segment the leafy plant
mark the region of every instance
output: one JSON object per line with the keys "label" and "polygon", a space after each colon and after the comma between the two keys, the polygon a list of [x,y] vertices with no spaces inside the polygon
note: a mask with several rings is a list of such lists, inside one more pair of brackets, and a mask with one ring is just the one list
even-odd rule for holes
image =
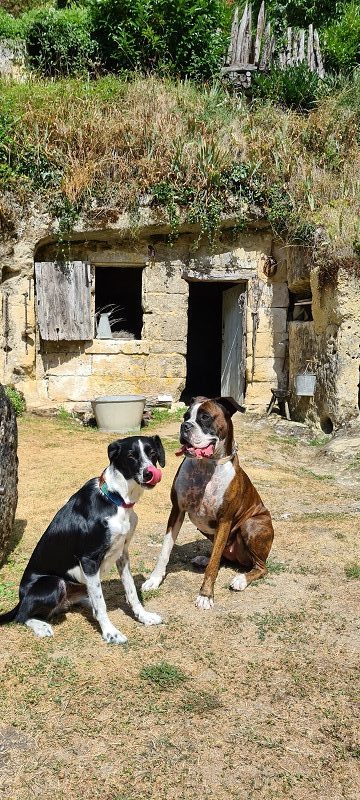
{"label": "leafy plant", "polygon": [[196,79],[206,79],[217,72],[224,52],[230,16],[229,8],[224,0],[199,0],[195,3],[191,0],[92,0],[90,7],[93,29],[93,36],[98,44],[103,64],[109,70],[140,70],[144,72],[154,71],[174,74],[180,77],[187,76]]}
{"label": "leafy plant", "polygon": [[360,564],[356,563],[357,562],[353,562],[346,565],[345,564],[344,571],[347,578],[347,579],[352,580],[356,580],[360,579]]}
{"label": "leafy plant", "polygon": [[85,73],[92,70],[94,66],[96,48],[91,36],[89,15],[87,9],[74,6],[69,8],[56,10],[52,9],[41,10],[30,16],[26,29],[26,41],[30,65],[46,77],[55,77]]}
{"label": "leafy plant", "polygon": [[305,62],[295,66],[288,66],[285,70],[278,67],[273,67],[268,74],[258,73],[254,76],[252,87],[252,91],[253,97],[269,100],[278,103],[287,108],[293,108],[302,111],[308,111],[313,108],[321,95],[323,94],[326,87],[317,73],[311,71]]}
{"label": "leafy plant", "polygon": [[360,4],[359,0],[353,0],[353,2],[341,4],[341,13],[339,19],[336,20],[325,29],[322,36],[322,43],[326,61],[326,67],[337,72],[349,72],[360,63]]}
{"label": "leafy plant", "polygon": [[5,386],[5,393],[9,400],[15,412],[16,416],[21,416],[26,409],[26,405],[24,397],[22,393],[17,390],[12,386]]}
{"label": "leafy plant", "polygon": [[157,664],[147,666],[142,669],[140,673],[140,677],[148,682],[157,686],[157,688],[164,690],[174,688],[187,680],[187,676],[178,668],[164,661]]}

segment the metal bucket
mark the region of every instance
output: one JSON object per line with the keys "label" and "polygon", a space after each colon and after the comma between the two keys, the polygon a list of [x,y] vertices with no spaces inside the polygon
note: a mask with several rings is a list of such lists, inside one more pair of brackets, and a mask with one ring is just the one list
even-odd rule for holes
{"label": "metal bucket", "polygon": [[95,398],[91,403],[99,430],[120,433],[135,431],[139,431],[140,429],[146,398],[140,395],[124,395],[122,396],[105,396]]}
{"label": "metal bucket", "polygon": [[297,396],[314,396],[316,381],[316,375],[313,373],[304,373],[302,374],[297,374],[295,378],[295,390]]}

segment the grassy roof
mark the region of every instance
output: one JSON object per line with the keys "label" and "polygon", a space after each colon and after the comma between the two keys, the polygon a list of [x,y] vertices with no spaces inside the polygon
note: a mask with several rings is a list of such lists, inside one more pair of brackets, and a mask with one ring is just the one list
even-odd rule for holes
{"label": "grassy roof", "polygon": [[294,241],[309,241],[315,226],[325,226],[336,248],[360,248],[360,77],[321,102],[307,115],[285,110],[269,102],[248,103],[245,99],[232,96],[219,86],[197,88],[191,83],[139,77],[129,80],[109,76],[93,81],[69,79],[55,82],[33,81],[23,84],[0,84],[0,189],[3,195],[2,206],[3,232],[15,226],[20,202],[23,215],[34,196],[69,228],[80,211],[93,220],[106,220],[106,213],[136,209],[143,194],[149,194],[152,203],[164,206],[175,231],[180,212],[210,235],[214,234],[223,213],[237,212],[239,223],[244,225],[255,212],[269,220],[276,234]]}

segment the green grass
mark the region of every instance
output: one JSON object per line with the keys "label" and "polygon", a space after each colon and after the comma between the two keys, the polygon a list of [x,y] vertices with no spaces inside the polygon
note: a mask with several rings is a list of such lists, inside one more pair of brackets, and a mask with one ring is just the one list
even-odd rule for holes
{"label": "green grass", "polygon": [[309,446],[314,447],[320,447],[327,443],[329,437],[325,436],[318,438],[316,437],[312,439],[308,442]]}
{"label": "green grass", "polygon": [[359,564],[355,562],[352,562],[345,565],[344,570],[346,576],[348,580],[356,580],[360,579],[360,564]]}
{"label": "green grass", "polygon": [[297,470],[298,475],[306,477],[310,477],[318,481],[326,481],[333,480],[333,476],[332,475],[315,473],[311,470],[308,469],[304,467],[302,467]]}
{"label": "green grass", "polygon": [[162,690],[172,689],[177,687],[188,680],[188,677],[178,668],[165,661],[145,667],[140,671],[140,678]]}
{"label": "green grass", "polygon": [[147,427],[152,428],[156,427],[160,424],[163,424],[169,422],[178,421],[182,420],[183,416],[185,412],[185,408],[178,408],[173,411],[167,409],[155,408],[151,410],[151,418]]}
{"label": "green grass", "polygon": [[285,563],[283,562],[277,561],[275,557],[271,557],[267,560],[266,565],[270,574],[279,574],[281,573],[289,570],[289,566]]}
{"label": "green grass", "polygon": [[187,691],[183,697],[181,705],[183,710],[189,713],[199,715],[210,713],[222,707],[222,704],[217,694],[203,690],[199,690],[195,691]]}

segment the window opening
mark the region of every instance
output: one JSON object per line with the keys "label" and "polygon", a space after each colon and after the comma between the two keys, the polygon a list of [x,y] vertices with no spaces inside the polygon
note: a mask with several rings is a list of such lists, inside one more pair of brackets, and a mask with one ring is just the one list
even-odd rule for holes
{"label": "window opening", "polygon": [[141,339],[143,321],[142,300],[142,267],[96,267],[95,272],[95,334],[97,338]]}

